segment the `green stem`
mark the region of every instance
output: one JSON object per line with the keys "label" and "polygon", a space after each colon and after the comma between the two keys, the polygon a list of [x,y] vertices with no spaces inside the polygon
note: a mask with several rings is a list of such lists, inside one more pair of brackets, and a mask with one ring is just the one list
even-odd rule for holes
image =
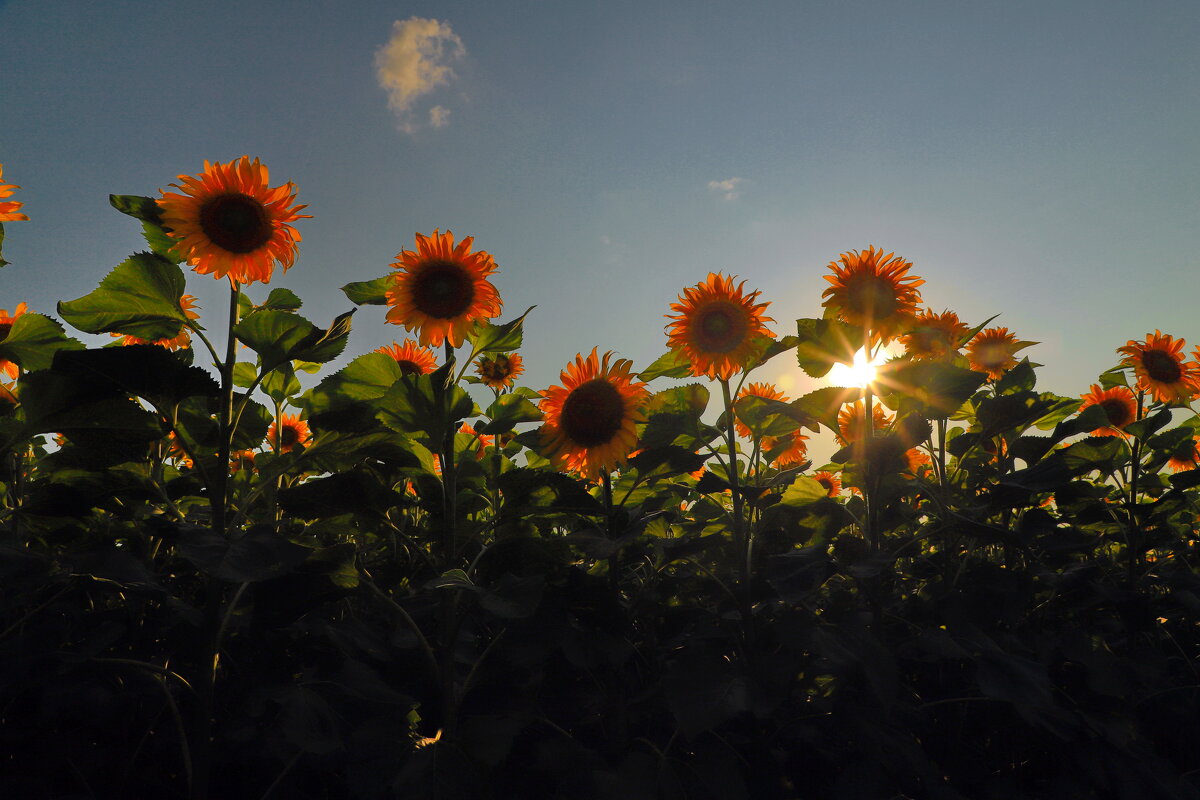
{"label": "green stem", "polygon": [[731,487],[732,496],[734,537],[740,556],[742,612],[744,622],[749,623],[751,604],[750,584],[752,572],[750,538],[744,527],[742,497],[739,490],[737,450],[733,403],[728,379],[718,379],[721,385],[726,419],[726,437],[728,453],[727,470],[727,479]]}
{"label": "green stem", "polygon": [[[1140,462],[1142,450],[1142,442],[1140,438],[1134,438],[1128,485],[1129,490],[1127,504],[1128,526],[1127,549],[1127,580],[1131,590],[1134,586],[1137,571],[1141,558],[1141,545],[1142,541],[1138,527],[1136,512],[1137,508],[1140,473]],[[1137,398],[1136,420],[1141,420],[1143,416],[1145,393],[1139,390]]]}

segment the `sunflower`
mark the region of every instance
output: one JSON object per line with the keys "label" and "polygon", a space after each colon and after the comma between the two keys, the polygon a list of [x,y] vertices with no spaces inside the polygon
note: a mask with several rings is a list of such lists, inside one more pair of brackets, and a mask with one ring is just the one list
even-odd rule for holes
{"label": "sunflower", "polygon": [[292,266],[301,235],[289,224],[312,215],[298,214],[306,205],[294,205],[296,188],[293,182],[270,188],[268,168],[255,159],[252,163],[247,155],[226,164],[205,162],[204,171],[198,176],[179,175],[180,184],[170,184],[184,193],[164,192],[158,203],[162,211],[162,221],[170,236],[178,241],[176,249],[198,274],[212,274],[218,279],[226,277],[236,283],[270,282],[276,260],[286,270]]}
{"label": "sunflower", "polygon": [[972,370],[987,373],[992,380],[999,379],[1007,371],[1017,364],[1014,353],[1035,343],[1019,341],[1006,327],[995,327],[984,330],[973,338],[967,348],[967,356]]}
{"label": "sunflower", "polygon": [[11,196],[12,190],[20,188],[20,186],[14,185],[7,185],[2,183],[3,173],[3,165],[0,163],[0,222],[17,221],[28,221],[28,217],[24,213],[19,213],[19,209],[23,206],[23,202],[13,201],[5,201],[2,199]]}
{"label": "sunflower", "polygon": [[[783,402],[787,402],[788,398],[772,384],[752,382],[742,389],[738,394],[738,399],[750,396]],[[735,417],[735,430],[738,435],[748,439],[753,438],[753,433],[749,427],[739,419]],[[769,449],[764,439],[763,446],[764,451]]]}
{"label": "sunflower", "polygon": [[913,321],[921,296],[918,287],[924,284],[924,280],[907,274],[913,263],[870,246],[866,252],[853,251],[842,253],[838,260],[830,263],[827,267],[835,274],[824,277],[833,285],[822,292],[823,307],[833,310],[839,319],[848,324],[868,328],[876,337],[888,342]]}
{"label": "sunflower", "polygon": [[[787,447],[773,459],[772,463],[778,467],[783,468],[803,463],[807,457],[807,448],[806,441],[809,437],[803,434],[799,429],[786,436]],[[769,437],[762,438],[761,447],[763,452],[769,452],[777,447],[780,440],[775,437]]]}
{"label": "sunflower", "polygon": [[173,430],[168,433],[167,440],[168,444],[166,457],[175,459],[177,468],[191,468],[193,465],[193,460],[188,454],[176,432]]}
{"label": "sunflower", "polygon": [[415,340],[406,338],[402,346],[394,342],[389,346],[382,346],[373,351],[391,356],[397,363],[403,375],[418,375],[429,374],[437,368],[436,355],[432,350],[419,346]]}
{"label": "sunflower", "polygon": [[478,446],[475,455],[476,459],[480,460],[484,458],[486,449],[495,445],[495,437],[491,435],[482,434],[478,432],[470,425],[463,423],[458,432],[472,436],[475,440],[471,447]]}
{"label": "sunflower", "polygon": [[[860,400],[845,405],[839,413],[838,418],[839,433],[836,437],[839,443],[843,446],[859,441],[865,431],[865,402]],[[872,410],[873,426],[873,431],[880,431],[891,425],[893,418],[885,413],[880,404],[875,403]]]}
{"label": "sunflower", "polygon": [[970,327],[960,321],[956,313],[949,311],[936,314],[929,308],[916,317],[907,333],[899,337],[899,341],[909,356],[917,360],[937,360],[957,352],[965,335],[969,332]]}
{"label": "sunflower", "polygon": [[1136,398],[1131,390],[1123,386],[1118,386],[1105,390],[1100,386],[1093,383],[1089,393],[1082,395],[1083,403],[1079,410],[1082,411],[1092,406],[1099,406],[1103,408],[1109,420],[1109,425],[1091,431],[1091,436],[1123,436],[1124,428],[1136,419],[1137,411]]}
{"label": "sunflower", "polygon": [[231,473],[236,473],[242,471],[253,472],[255,467],[255,451],[247,449],[231,453],[231,460],[230,469]]}
{"label": "sunflower", "polygon": [[481,377],[484,384],[490,388],[499,391],[512,387],[515,379],[524,372],[523,361],[519,353],[498,354],[494,358],[485,356],[480,357],[476,364],[476,370]]}
{"label": "sunflower", "polygon": [[818,471],[811,476],[826,488],[829,497],[836,497],[842,491],[842,486],[840,478],[834,473],[827,471]]}
{"label": "sunflower", "polygon": [[1174,449],[1169,458],[1167,464],[1174,472],[1186,471],[1196,469],[1200,462],[1200,435],[1182,442]]}
{"label": "sunflower", "polygon": [[1164,404],[1178,403],[1186,404],[1200,392],[1200,366],[1195,362],[1184,362],[1181,351],[1186,343],[1184,339],[1176,339],[1157,330],[1153,335],[1148,334],[1144,341],[1129,340],[1126,346],[1117,348],[1117,352],[1126,354],[1121,366],[1134,368],[1138,390],[1153,395],[1156,400]]}
{"label": "sunflower", "polygon": [[386,293],[388,306],[387,322],[404,326],[408,331],[419,330],[420,344],[438,346],[448,339],[452,347],[460,346],[470,328],[479,320],[494,318],[501,313],[502,303],[498,293],[488,278],[497,268],[492,256],[485,251],[471,252],[473,237],[466,237],[456,245],[451,231],[441,233],[436,229],[430,237],[416,233],[417,252],[403,250],[391,266],[401,271],[393,274],[393,283]]}
{"label": "sunflower", "polygon": [[[7,338],[16,320],[27,312],[27,306],[25,302],[21,302],[16,307],[11,316],[6,309],[0,309],[0,342]],[[0,359],[0,370],[14,380],[19,376],[19,368],[16,363]]]}
{"label": "sunflower", "polygon": [[[110,335],[122,339],[121,344],[125,346],[147,344],[151,344],[164,347],[171,350],[187,348],[191,341],[189,329],[184,325],[178,334],[172,337],[168,337],[150,341],[133,336],[114,332]],[[199,319],[199,313],[192,310],[196,307],[197,298],[188,294],[183,294],[180,299],[180,308],[189,319]]]}
{"label": "sunflower", "polygon": [[307,424],[296,415],[281,414],[279,420],[271,424],[267,432],[267,443],[279,452],[290,452],[299,445],[306,445],[310,438],[310,432]]}
{"label": "sunflower", "polygon": [[562,386],[553,386],[546,390],[539,405],[545,416],[545,423],[540,430],[541,452],[558,466],[577,472],[591,480],[596,480],[603,469],[611,469],[624,463],[637,441],[636,424],[645,421],[641,408],[649,394],[645,384],[636,380],[631,373],[632,361],[619,359],[610,365],[611,350],[600,361],[595,347],[589,356],[585,359],[581,354],[559,374]]}
{"label": "sunflower", "polygon": [[712,376],[725,381],[743,369],[757,350],[759,338],[774,336],[763,323],[775,321],[761,313],[769,303],[755,303],[760,291],[743,294],[744,281],[734,287],[734,276],[725,277],[720,273],[710,273],[705,281],[684,289],[679,302],[670,306],[676,315],[664,315],[673,322],[667,325],[669,347],[684,353],[690,363],[693,376]]}

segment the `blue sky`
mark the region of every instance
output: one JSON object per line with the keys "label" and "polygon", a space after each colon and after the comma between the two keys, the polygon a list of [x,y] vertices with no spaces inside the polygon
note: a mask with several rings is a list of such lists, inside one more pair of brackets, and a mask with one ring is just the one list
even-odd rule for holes
{"label": "blue sky", "polygon": [[[927,304],[977,323],[994,314],[1020,338],[1042,342],[1027,353],[1043,365],[1041,387],[1077,397],[1116,357],[1114,348],[1157,328],[1200,345],[1195,299],[1200,261],[1200,6],[1193,2],[733,2],[239,2],[11,0],[0,4],[0,162],[32,221],[6,225],[0,308],[24,301],[39,312],[89,292],[114,265],[142,246],[137,224],[107,207],[108,193],[156,195],[179,175],[247,154],[269,165],[274,183],[293,180],[314,218],[297,224],[304,238],[295,268],[272,281],[301,295],[308,318],[322,324],[350,307],[338,287],[380,276],[416,233],[449,228],[494,255],[507,319],[536,304],[526,326],[527,385],[542,390],[579,351],[612,349],[643,367],[665,350],[664,315],[682,288],[717,270],[737,274],[770,301],[775,333],[792,333],[796,317],[819,316],[826,264],[845,251],[878,245],[913,261]],[[376,54],[402,32],[427,47],[424,73],[392,66],[398,108],[381,83]],[[405,338],[377,306],[359,310],[347,357]],[[217,328],[226,305],[218,281],[192,274],[188,286]],[[782,356],[760,373],[795,395],[816,387]]]}

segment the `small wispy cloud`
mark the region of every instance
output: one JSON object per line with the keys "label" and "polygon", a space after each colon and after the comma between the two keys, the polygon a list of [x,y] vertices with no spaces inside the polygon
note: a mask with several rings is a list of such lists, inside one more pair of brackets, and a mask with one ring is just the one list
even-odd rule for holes
{"label": "small wispy cloud", "polygon": [[725,201],[732,201],[738,199],[741,194],[741,189],[738,187],[743,183],[743,179],[739,177],[735,177],[717,181],[708,181],[708,191],[720,194]]}
{"label": "small wispy cloud", "polygon": [[[376,72],[380,87],[387,91],[389,107],[397,114],[401,130],[411,133],[418,129],[412,109],[418,100],[438,88],[448,85],[456,76],[450,64],[466,55],[466,48],[447,22],[417,17],[394,21],[391,39],[375,53]],[[429,109],[429,124],[436,128],[444,127],[448,123],[449,109],[439,105]]]}

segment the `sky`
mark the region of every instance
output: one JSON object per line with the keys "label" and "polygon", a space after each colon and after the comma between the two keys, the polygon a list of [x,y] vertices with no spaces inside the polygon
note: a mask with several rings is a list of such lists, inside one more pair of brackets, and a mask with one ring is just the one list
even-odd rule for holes
{"label": "sky", "polygon": [[[1194,309],[1200,275],[1200,5],[1191,0],[1006,0],[1002,2],[877,0],[724,2],[443,0],[436,2],[245,0],[0,0],[0,163],[31,221],[6,223],[0,303],[55,315],[55,303],[85,295],[126,256],[144,247],[137,223],[108,207],[109,193],[157,196],[179,176],[247,154],[269,166],[273,185],[294,181],[311,217],[296,224],[303,237],[295,267],[272,280],[304,299],[302,313],[321,326],[352,306],[339,287],[385,275],[399,250],[414,248],[414,234],[448,229],[494,255],[505,321],[536,305],[526,322],[524,385],[545,390],[578,352],[612,350],[643,368],[666,350],[665,315],[683,288],[722,271],[761,291],[777,335],[794,334],[796,317],[819,317],[828,264],[845,251],[881,247],[913,262],[925,303],[975,324],[989,318],[1038,345],[1024,352],[1041,365],[1039,388],[1077,397],[1118,359],[1114,349],[1157,329],[1200,345],[1200,319]],[[406,335],[386,322],[382,306],[360,308],[346,353],[334,366]],[[208,327],[223,327],[227,285],[189,272],[188,291],[198,296]],[[785,353],[754,374],[796,396],[824,384],[803,375]]]}

